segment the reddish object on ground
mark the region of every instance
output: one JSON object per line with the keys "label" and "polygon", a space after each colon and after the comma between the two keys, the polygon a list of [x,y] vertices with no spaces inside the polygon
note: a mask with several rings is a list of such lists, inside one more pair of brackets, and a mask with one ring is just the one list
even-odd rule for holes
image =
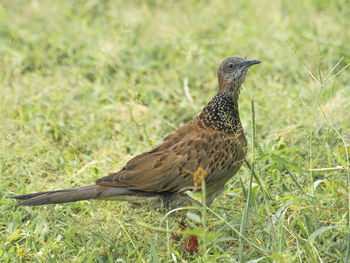
{"label": "reddish object on ground", "polygon": [[198,240],[197,236],[193,235],[191,235],[189,239],[190,240],[185,240],[184,245],[184,249],[188,252],[192,254],[196,253],[197,255],[198,251]]}

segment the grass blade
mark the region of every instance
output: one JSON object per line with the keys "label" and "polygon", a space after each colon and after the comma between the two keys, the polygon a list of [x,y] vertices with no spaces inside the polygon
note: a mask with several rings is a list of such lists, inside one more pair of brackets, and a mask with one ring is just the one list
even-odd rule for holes
{"label": "grass blade", "polygon": [[250,199],[251,195],[252,183],[254,175],[254,167],[255,159],[254,153],[255,153],[254,149],[255,141],[255,116],[254,101],[254,97],[252,97],[251,100],[251,105],[252,125],[252,144],[251,142],[252,148],[252,160],[250,178],[249,184],[248,193],[246,204],[242,218],[240,229],[239,248],[239,262],[244,262],[243,251],[243,241],[242,237],[244,234],[247,223],[248,215],[249,211]]}

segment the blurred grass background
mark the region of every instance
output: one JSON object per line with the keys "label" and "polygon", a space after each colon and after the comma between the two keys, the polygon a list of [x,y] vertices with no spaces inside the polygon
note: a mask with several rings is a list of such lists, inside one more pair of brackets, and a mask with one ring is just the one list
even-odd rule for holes
{"label": "blurred grass background", "polygon": [[[350,62],[350,4],[349,0],[263,1],[109,1],[87,0],[72,1],[6,0],[0,3],[0,262],[200,262],[204,261],[202,249],[198,255],[188,254],[180,243],[187,237],[179,232],[176,216],[166,216],[166,225],[172,235],[142,226],[138,221],[157,227],[166,227],[162,222],[164,213],[122,202],[92,201],[32,208],[16,207],[16,201],[7,198],[16,194],[81,186],[91,184],[98,178],[121,168],[128,159],[151,148],[177,127],[192,119],[213,96],[217,88],[217,69],[222,59],[233,54],[264,62],[249,71],[240,100],[240,113],[248,139],[252,140],[251,99],[254,94],[256,118],[255,156],[249,155],[248,161],[255,164],[255,175],[261,179],[261,185],[254,180],[245,235],[242,262],[339,262],[349,260],[349,176],[347,151],[350,141],[350,75],[348,66]],[[234,230],[239,228],[246,201],[250,172],[246,165],[227,185],[227,191],[213,203],[207,222],[208,240],[208,261],[235,262],[239,260],[239,236]],[[185,95],[184,84],[187,78],[193,103]],[[193,223],[192,229],[200,234],[200,228]],[[254,145],[249,144],[249,153]]]}

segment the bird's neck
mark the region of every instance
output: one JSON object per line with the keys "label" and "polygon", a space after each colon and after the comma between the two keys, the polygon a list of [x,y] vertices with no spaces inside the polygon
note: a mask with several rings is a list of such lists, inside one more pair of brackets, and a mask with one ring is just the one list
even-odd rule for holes
{"label": "bird's neck", "polygon": [[[218,95],[220,93],[227,93],[227,95],[232,97],[233,101],[237,104],[239,96],[241,89],[241,83],[237,81],[233,82],[223,84],[219,85]],[[218,83],[220,84],[220,82]]]}
{"label": "bird's neck", "polygon": [[227,133],[235,133],[241,126],[239,115],[238,104],[238,94],[236,97],[233,91],[225,91],[223,92],[218,92],[212,99],[204,108],[199,116],[203,124],[208,127]]}

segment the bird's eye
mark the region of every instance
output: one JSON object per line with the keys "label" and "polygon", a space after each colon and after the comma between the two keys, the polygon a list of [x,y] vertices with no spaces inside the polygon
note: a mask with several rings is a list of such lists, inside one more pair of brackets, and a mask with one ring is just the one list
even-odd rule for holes
{"label": "bird's eye", "polygon": [[234,64],[230,63],[226,66],[227,69],[232,70],[233,69],[233,65]]}

